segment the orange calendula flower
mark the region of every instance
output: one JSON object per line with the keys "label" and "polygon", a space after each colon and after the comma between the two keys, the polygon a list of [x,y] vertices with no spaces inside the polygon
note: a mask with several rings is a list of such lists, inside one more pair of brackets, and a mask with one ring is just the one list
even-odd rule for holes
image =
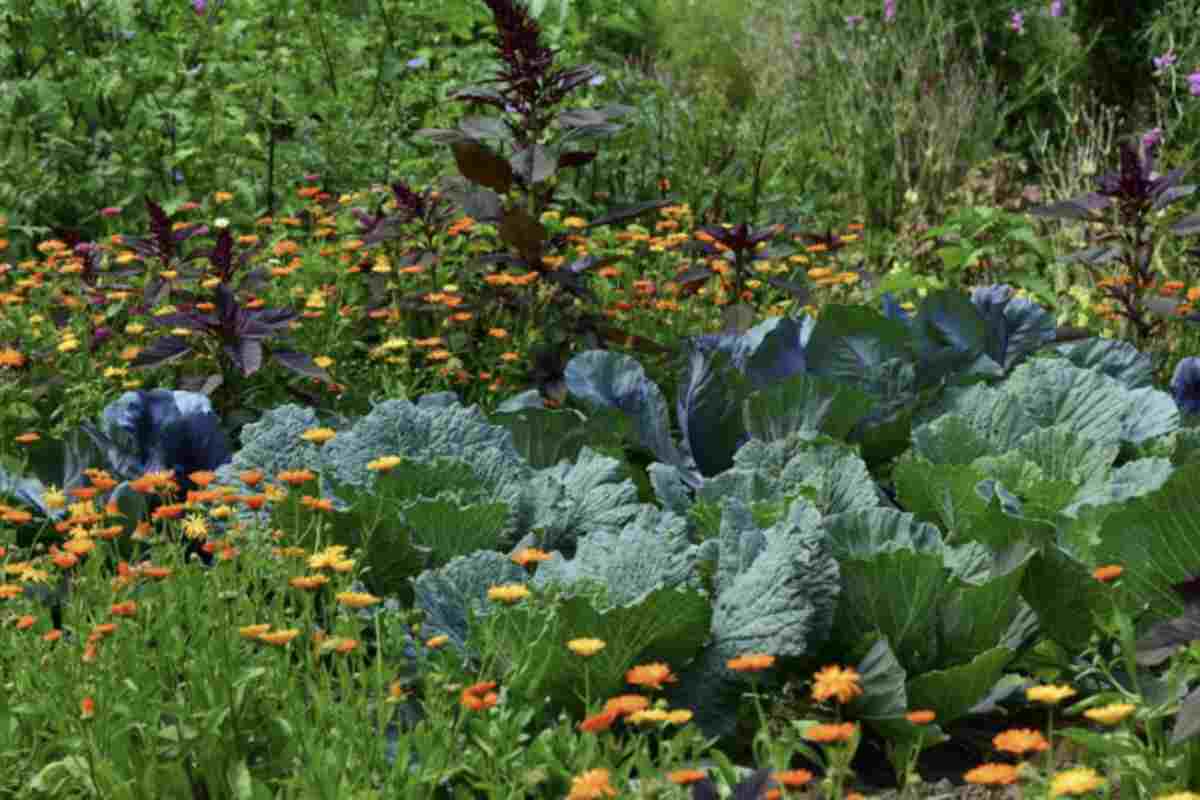
{"label": "orange calendula flower", "polygon": [[815,674],[812,692],[812,698],[820,703],[835,697],[839,703],[847,703],[855,697],[862,694],[862,688],[859,682],[860,677],[856,670],[852,667],[843,668],[836,665],[831,665],[825,667]]}
{"label": "orange calendula flower", "polygon": [[594,733],[607,730],[619,719],[621,715],[614,711],[602,711],[585,719],[578,724],[578,729],[583,732]]}
{"label": "orange calendula flower", "polygon": [[669,772],[666,776],[669,781],[677,785],[687,785],[698,782],[705,779],[707,775],[706,771],[695,769],[682,769]]}
{"label": "orange calendula flower", "polygon": [[137,611],[137,603],[131,600],[111,605],[110,611],[114,616],[123,617],[132,617],[136,615]]}
{"label": "orange calendula flower", "polygon": [[613,712],[619,715],[628,715],[645,709],[649,707],[650,703],[649,699],[641,695],[628,694],[630,695],[620,695],[610,699],[606,702],[604,712]]}
{"label": "orange calendula flower", "polygon": [[972,769],[964,774],[964,780],[968,783],[980,785],[1010,785],[1016,782],[1018,778],[1018,770],[1016,766],[1010,764],[994,763],[986,763]]}
{"label": "orange calendula flower", "polygon": [[1106,565],[1096,568],[1093,572],[1093,577],[1100,582],[1108,583],[1114,581],[1123,574],[1123,567],[1119,565]]}
{"label": "orange calendula flower", "polygon": [[316,478],[315,472],[305,469],[298,470],[286,470],[281,472],[276,476],[279,481],[294,486],[299,486]]}
{"label": "orange calendula flower", "polygon": [[1049,705],[1053,705],[1073,696],[1077,693],[1072,687],[1064,685],[1044,685],[1032,687],[1026,690],[1026,696],[1028,700]]}
{"label": "orange calendula flower", "polygon": [[727,663],[728,668],[734,671],[743,672],[761,671],[771,668],[775,661],[775,656],[763,654],[746,654],[730,660]]}
{"label": "orange calendula flower", "polygon": [[348,654],[357,648],[359,644],[358,640],[342,637],[331,637],[320,642],[319,646],[320,652],[335,652],[341,654]]}
{"label": "orange calendula flower", "polygon": [[26,432],[14,437],[14,441],[20,444],[31,444],[40,440],[41,436],[36,432]]}
{"label": "orange calendula flower", "polygon": [[320,498],[306,495],[301,498],[301,504],[308,509],[316,511],[331,512],[335,510],[331,499],[327,498]]}
{"label": "orange calendula flower", "polygon": [[498,685],[493,681],[478,682],[462,690],[460,697],[460,702],[464,707],[474,711],[486,710],[495,706],[498,701],[498,694],[492,690]]}
{"label": "orange calendula flower", "polygon": [[313,591],[321,588],[329,582],[329,577],[318,574],[293,577],[289,581],[289,585],[295,588],[307,591]]}
{"label": "orange calendula flower", "polygon": [[1032,752],[1042,752],[1049,749],[1049,743],[1040,732],[1032,729],[1010,729],[1000,733],[993,738],[993,743],[997,750],[1018,755],[1022,755]]}
{"label": "orange calendula flower", "polygon": [[350,592],[343,592],[336,595],[337,602],[342,605],[352,608],[359,609],[365,608],[382,602],[382,599],[373,595],[368,593]]}
{"label": "orange calendula flower", "polygon": [[256,638],[260,641],[277,646],[284,646],[300,635],[299,629],[293,628],[288,629],[263,633],[259,634]]}
{"label": "orange calendula flower", "polygon": [[801,787],[811,782],[813,775],[810,771],[803,769],[794,769],[790,770],[782,771],[772,773],[771,778],[780,784],[786,787],[793,788]]}
{"label": "orange calendula flower", "polygon": [[600,800],[605,797],[617,797],[617,791],[610,785],[610,772],[605,769],[593,769],[573,778],[572,787],[567,800]]}
{"label": "orange calendula flower", "polygon": [[520,550],[515,553],[510,557],[513,562],[523,567],[533,563],[543,562],[549,560],[552,556],[547,552],[537,548],[528,547]]}
{"label": "orange calendula flower", "polygon": [[23,595],[24,591],[23,586],[16,584],[0,584],[0,599],[12,599]]}
{"label": "orange calendula flower", "polygon": [[441,634],[430,638],[425,642],[425,646],[431,649],[436,649],[440,648],[449,642],[449,636],[445,634]]}
{"label": "orange calendula flower", "polygon": [[86,720],[94,717],[95,713],[95,703],[93,698],[89,696],[82,699],[81,704],[81,718]]}
{"label": "orange calendula flower", "polygon": [[26,630],[34,626],[36,619],[33,615],[23,615],[16,620],[15,627],[19,630]]}
{"label": "orange calendula flower", "polygon": [[42,636],[42,640],[51,643],[59,641],[63,635],[63,631],[60,629],[52,629]]}
{"label": "orange calendula flower", "polygon": [[201,470],[190,473],[188,477],[193,483],[202,488],[206,487],[216,480],[216,473],[208,470]]}
{"label": "orange calendula flower", "polygon": [[803,736],[806,740],[828,744],[848,741],[854,736],[856,729],[855,723],[848,722],[840,724],[820,724],[812,726],[805,730]]}
{"label": "orange calendula flower", "polygon": [[906,719],[911,723],[917,725],[925,725],[934,721],[936,717],[936,713],[932,710],[914,710],[906,713]]}
{"label": "orange calendula flower", "polygon": [[646,665],[636,666],[626,672],[626,681],[631,684],[656,689],[661,689],[663,683],[669,683],[677,680],[666,663],[656,662]]}
{"label": "orange calendula flower", "polygon": [[260,470],[253,469],[240,472],[238,476],[243,483],[252,488],[256,486],[263,480],[264,476]]}

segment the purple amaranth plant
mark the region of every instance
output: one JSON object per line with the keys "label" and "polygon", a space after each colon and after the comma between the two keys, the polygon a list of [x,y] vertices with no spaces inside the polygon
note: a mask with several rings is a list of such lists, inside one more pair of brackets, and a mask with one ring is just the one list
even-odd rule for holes
{"label": "purple amaranth plant", "polygon": [[885,0],[884,5],[884,20],[888,22],[892,21],[894,19],[896,12],[896,0]]}
{"label": "purple amaranth plant", "polygon": [[[536,273],[541,282],[553,286],[551,293],[536,285],[529,288],[529,318],[562,339],[546,345],[566,349],[571,341],[596,341],[596,332],[607,324],[602,317],[583,310],[574,300],[596,300],[582,274],[599,261],[586,255],[556,269],[545,258],[569,245],[566,233],[551,237],[539,219],[564,181],[555,179],[561,171],[590,164],[598,155],[594,149],[580,149],[577,142],[610,137],[622,129],[613,121],[634,110],[624,105],[567,109],[559,108],[571,93],[589,84],[600,73],[591,65],[564,67],[555,63],[555,52],[541,42],[541,30],[524,5],[514,0],[483,0],[492,12],[497,32],[493,39],[500,65],[492,81],[452,92],[451,98],[498,111],[498,116],[467,116],[454,129],[422,129],[417,136],[450,146],[462,181],[447,192],[474,220],[495,225],[506,251],[485,256],[482,263],[494,269],[521,267]],[[587,228],[623,222],[672,202],[671,197],[618,209],[591,221]],[[560,317],[552,321],[538,318],[538,308]]]}
{"label": "purple amaranth plant", "polygon": [[[1096,191],[1078,197],[1031,209],[1034,216],[1082,221],[1091,224],[1110,229],[1095,240],[1095,245],[1068,256],[1064,260],[1084,264],[1105,297],[1116,304],[1115,313],[1132,325],[1136,345],[1150,341],[1162,327],[1162,319],[1148,319],[1148,310],[1168,317],[1176,314],[1179,305],[1165,298],[1144,296],[1154,285],[1152,265],[1160,234],[1152,223],[1156,215],[1194,192],[1197,186],[1181,184],[1191,165],[1160,175],[1154,172],[1157,146],[1140,149],[1134,141],[1127,140],[1121,143],[1119,170],[1098,177]],[[1200,233],[1200,213],[1178,221],[1169,229],[1179,236]],[[1114,277],[1103,277],[1097,267],[1117,264],[1123,273]],[[1188,321],[1200,321],[1200,315],[1193,315]]]}

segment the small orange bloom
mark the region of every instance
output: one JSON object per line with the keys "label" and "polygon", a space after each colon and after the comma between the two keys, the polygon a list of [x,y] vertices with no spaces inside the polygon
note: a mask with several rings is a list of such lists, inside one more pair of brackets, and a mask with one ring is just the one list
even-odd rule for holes
{"label": "small orange bloom", "polygon": [[681,769],[667,773],[667,779],[671,782],[678,785],[686,785],[698,782],[705,779],[707,775],[706,771],[695,769]]}
{"label": "small orange bloom", "polygon": [[18,630],[26,630],[34,626],[36,619],[33,615],[23,615],[17,619],[15,625]]}
{"label": "small orange bloom", "polygon": [[622,695],[609,699],[606,703],[604,710],[607,712],[612,711],[621,715],[629,715],[647,709],[650,704],[649,699],[641,695],[627,694],[629,695]]}
{"label": "small orange bloom", "polygon": [[1093,572],[1093,577],[1100,582],[1108,583],[1114,581],[1123,574],[1123,567],[1119,565],[1107,565],[1096,568]]}
{"label": "small orange bloom", "polygon": [[279,481],[294,486],[299,486],[316,478],[316,474],[304,468],[299,470],[286,470],[281,472],[276,476]]}
{"label": "small orange bloom", "polygon": [[123,617],[132,617],[136,615],[137,611],[137,605],[135,601],[131,600],[111,605],[110,611],[114,616]]}
{"label": "small orange bloom", "polygon": [[827,744],[847,741],[855,735],[856,724],[848,722],[840,724],[820,724],[810,727],[804,733],[802,737],[810,741]]}
{"label": "small orange bloom", "polygon": [[621,715],[616,711],[606,710],[585,719],[578,726],[580,731],[592,733],[608,730]]}
{"label": "small orange bloom", "polygon": [[775,657],[771,655],[761,654],[746,654],[730,660],[727,663],[728,668],[734,671],[743,672],[762,671],[770,668],[775,663]]}
{"label": "small orange bloom", "polygon": [[859,682],[860,677],[856,670],[852,667],[843,668],[836,665],[830,665],[817,672],[814,677],[812,696],[815,701],[822,702],[835,697],[839,703],[847,703],[855,697],[862,694],[862,688]]}
{"label": "small orange bloom", "polygon": [[812,780],[814,774],[809,771],[804,769],[793,769],[791,770],[782,771],[772,773],[771,778],[785,787],[795,788],[806,785]]}
{"label": "small orange bloom", "polygon": [[1042,752],[1049,749],[1049,744],[1040,732],[1032,729],[1009,729],[993,737],[993,743],[997,750],[1014,754],[1019,756],[1031,752]]}
{"label": "small orange bloom", "polygon": [[917,725],[925,725],[933,722],[936,717],[936,713],[931,710],[915,710],[907,713],[905,718],[911,723]]}
{"label": "small orange bloom", "polygon": [[519,550],[510,557],[513,562],[523,567],[533,563],[546,561],[553,557],[548,553],[538,548],[529,547]]}
{"label": "small orange bloom", "polygon": [[626,672],[626,679],[628,683],[655,689],[661,689],[663,683],[676,682],[676,677],[672,674],[668,664],[656,662],[646,665],[636,666]]}
{"label": "small orange bloom", "polygon": [[985,785],[1009,785],[1015,783],[1018,777],[1018,768],[1010,764],[994,763],[986,763],[970,770],[964,774],[965,781],[972,784]]}
{"label": "small orange bloom", "polygon": [[480,711],[488,709],[496,705],[498,701],[498,694],[492,691],[497,685],[494,681],[478,682],[464,689],[460,696],[460,701],[463,706],[471,710]]}
{"label": "small orange bloom", "polygon": [[82,699],[81,704],[81,719],[91,719],[95,714],[95,702],[90,696]]}
{"label": "small orange bloom", "polygon": [[264,474],[259,470],[253,469],[240,472],[238,477],[243,483],[252,488],[258,485],[263,480]]}

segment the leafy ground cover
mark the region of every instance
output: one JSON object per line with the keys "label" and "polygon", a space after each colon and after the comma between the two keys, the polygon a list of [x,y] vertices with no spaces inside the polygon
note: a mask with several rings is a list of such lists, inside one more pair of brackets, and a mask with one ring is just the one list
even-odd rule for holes
{"label": "leafy ground cover", "polygon": [[[450,68],[445,50],[412,57],[464,79],[405,134],[442,149],[457,174],[430,182],[370,175],[356,188],[304,170],[278,198],[272,154],[263,207],[247,183],[188,197],[169,185],[95,210],[84,226],[12,222],[0,276],[0,783],[10,797],[645,797],[1107,795],[1190,798],[1200,786],[1200,651],[1196,650],[1200,413],[1194,186],[1187,184],[1187,128],[1128,130],[1081,175],[1046,170],[1008,202],[1000,165],[912,127],[852,167],[823,167],[854,192],[855,223],[767,201],[792,178],[764,167],[779,120],[746,112],[779,88],[742,62],[689,49],[688,20],[659,43],[688,70],[661,76],[663,88],[724,104],[733,122],[716,137],[761,136],[740,190],[656,164],[647,194],[597,177],[654,128],[643,116],[662,95],[621,103],[598,67],[571,65],[569,22],[603,17],[594,7],[485,1],[444,31],[449,49],[471,38],[495,58],[491,73]],[[891,73],[914,30],[938,42],[945,87],[962,86],[964,63],[990,77],[1018,75],[1005,50],[965,61],[971,34],[990,24],[1030,59],[1057,36],[1064,9],[924,18],[890,1],[873,17],[792,8],[812,41],[787,63],[817,75]],[[978,119],[990,144],[1013,140],[1023,114],[1052,119],[1036,69]],[[240,63],[223,48],[250,34],[234,4],[196,0],[159,22],[197,24],[231,71]],[[1175,63],[1197,45],[1184,24],[1148,82],[1171,83],[1140,111],[1166,121],[1199,91]],[[931,78],[898,71],[874,119],[912,124],[943,102]],[[33,9],[14,16],[16,67],[37,53]],[[745,53],[780,53],[758,35],[782,20],[750,14]],[[931,93],[911,108],[882,109],[923,81]],[[851,129],[825,122],[830,148],[855,147]],[[824,40],[853,45],[852,58],[823,61]],[[327,42],[317,51],[334,87],[340,74]],[[919,150],[930,154],[923,178],[904,166]],[[1054,50],[1044,63],[1065,69],[1081,57]],[[271,48],[291,17],[274,9]],[[693,152],[719,156],[696,130]],[[397,8],[379,4],[384,30]]]}

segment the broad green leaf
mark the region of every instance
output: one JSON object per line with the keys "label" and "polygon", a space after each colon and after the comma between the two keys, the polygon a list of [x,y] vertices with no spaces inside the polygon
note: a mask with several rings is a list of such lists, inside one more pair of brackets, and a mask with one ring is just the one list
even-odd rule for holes
{"label": "broad green leaf", "polygon": [[980,699],[984,698],[1001,677],[1005,666],[1012,660],[1013,652],[1005,647],[996,647],[979,654],[968,662],[919,674],[909,680],[907,686],[908,699],[911,707],[931,709],[936,712],[938,721],[944,724],[952,722],[967,713]]}

